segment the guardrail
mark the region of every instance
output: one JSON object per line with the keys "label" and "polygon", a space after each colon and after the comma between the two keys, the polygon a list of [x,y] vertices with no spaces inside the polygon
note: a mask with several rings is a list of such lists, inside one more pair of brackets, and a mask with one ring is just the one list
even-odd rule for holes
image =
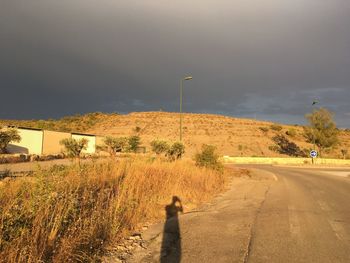
{"label": "guardrail", "polygon": [[[297,165],[312,164],[312,159],[310,158],[295,158],[267,157],[236,157],[224,156],[223,158],[223,162],[225,163],[248,164],[286,164]],[[350,166],[350,160],[338,159],[316,158],[314,158],[314,164],[321,165],[341,165]]]}

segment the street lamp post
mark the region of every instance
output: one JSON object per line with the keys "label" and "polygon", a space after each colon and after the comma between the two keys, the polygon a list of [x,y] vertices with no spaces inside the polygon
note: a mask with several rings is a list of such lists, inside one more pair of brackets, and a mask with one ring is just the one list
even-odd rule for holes
{"label": "street lamp post", "polygon": [[[313,150],[315,151],[315,129],[316,128],[312,127],[313,146]],[[314,106],[319,102],[316,100],[314,100],[312,104],[312,114],[313,112],[313,106]],[[312,157],[312,164],[314,164],[314,157]]]}
{"label": "street lamp post", "polygon": [[182,112],[183,96],[183,81],[190,80],[194,79],[193,78],[192,76],[188,76],[183,78],[180,80],[180,142],[182,142],[182,121],[183,123]]}

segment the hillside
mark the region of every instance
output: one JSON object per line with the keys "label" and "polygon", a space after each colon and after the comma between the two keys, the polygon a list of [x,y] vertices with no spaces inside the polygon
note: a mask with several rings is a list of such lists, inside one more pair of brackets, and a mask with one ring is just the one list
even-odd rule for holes
{"label": "hillside", "polygon": [[118,114],[114,113],[110,114],[106,114],[98,112],[93,113],[89,113],[84,115],[77,114],[72,116],[66,116],[60,119],[36,120],[0,120],[0,126],[8,125],[12,126],[34,128],[43,129],[56,131],[69,132],[85,132],[89,129],[97,125],[106,118],[110,118]]}
{"label": "hillside", "polygon": [[[297,134],[293,137],[285,135],[290,140],[294,142],[302,149],[310,149],[312,145],[305,142],[302,126],[280,125],[283,130],[277,131],[270,127],[274,123],[262,121],[207,114],[195,114],[185,113],[183,121],[183,141],[186,146],[186,150],[187,156],[191,156],[200,150],[202,144],[211,144],[217,146],[219,153],[223,155],[240,156],[284,156],[269,149],[274,145],[272,138],[277,134],[285,134],[289,129],[294,129]],[[128,136],[134,134],[140,135],[142,142],[145,146],[149,146],[150,141],[157,139],[163,139],[171,141],[176,141],[179,137],[179,113],[157,112],[139,112],[124,115],[114,114],[93,113],[79,116],[67,117],[59,120],[37,121],[2,121],[0,124],[10,124],[58,130],[85,132],[103,136],[109,135],[114,136]],[[340,149],[346,149],[350,152],[350,131],[341,131],[339,136],[341,144],[330,151],[324,153],[324,157],[341,157]]]}

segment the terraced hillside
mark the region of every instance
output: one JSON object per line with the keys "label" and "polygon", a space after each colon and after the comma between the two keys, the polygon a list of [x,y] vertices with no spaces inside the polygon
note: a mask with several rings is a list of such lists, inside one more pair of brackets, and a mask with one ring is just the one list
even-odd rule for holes
{"label": "terraced hillside", "polygon": [[[216,146],[221,155],[244,156],[283,156],[270,149],[274,144],[271,138],[278,134],[284,134],[291,129],[294,129],[296,134],[293,137],[286,135],[287,138],[294,142],[302,149],[309,149],[313,145],[306,143],[303,134],[303,127],[299,126],[282,125],[278,125],[268,122],[237,118],[218,115],[204,114],[191,114],[185,113],[183,121],[183,140],[186,146],[188,156],[193,154],[200,149],[202,144],[211,144]],[[87,131],[93,133],[100,135],[125,136],[136,133],[140,135],[143,143],[147,146],[152,140],[157,138],[172,141],[178,140],[179,136],[179,113],[155,112],[141,112],[139,113],[132,113],[125,115],[117,115],[109,117]],[[328,152],[323,156],[341,157],[341,153],[340,149],[347,148],[350,153],[350,132],[340,131],[340,140],[343,144]],[[281,126],[282,130],[274,130],[276,127]]]}
{"label": "terraced hillside", "polygon": [[[236,118],[218,115],[204,114],[193,114],[185,113],[183,121],[183,140],[186,146],[186,152],[187,156],[191,156],[201,149],[202,144],[211,144],[217,146],[219,153],[223,155],[242,156],[284,156],[272,150],[275,143],[271,139],[278,134],[284,134],[289,140],[294,142],[302,149],[309,149],[313,146],[305,141],[302,126],[293,126],[255,120]],[[170,141],[176,141],[179,137],[179,113],[157,112],[140,112],[123,115],[115,114],[92,113],[85,115],[78,115],[69,117],[65,117],[59,120],[2,121],[0,121],[0,125],[14,125],[65,131],[74,132],[74,131],[91,133],[104,136],[108,135],[115,136],[129,136],[133,134],[137,134],[141,136],[142,143],[149,149],[149,143],[155,139],[164,139]],[[342,158],[341,149],[347,149],[350,155],[350,131],[340,131],[340,140],[341,144],[329,151],[324,153],[324,157],[333,157]],[[295,134],[293,137],[285,134],[292,129]]]}

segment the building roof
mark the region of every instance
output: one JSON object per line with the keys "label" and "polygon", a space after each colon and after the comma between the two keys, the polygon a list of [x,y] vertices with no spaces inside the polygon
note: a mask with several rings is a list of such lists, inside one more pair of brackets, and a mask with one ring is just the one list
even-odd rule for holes
{"label": "building roof", "polygon": [[42,131],[50,131],[54,132],[69,133],[72,135],[89,136],[97,136],[93,134],[82,133],[76,132],[66,132],[58,131],[46,130],[37,128],[25,127],[21,126],[7,125],[9,126],[5,126],[5,128],[11,128],[27,130]]}
{"label": "building roof", "polygon": [[87,136],[91,136],[95,137],[97,135],[91,134],[79,133],[73,132],[70,134],[74,135]]}
{"label": "building roof", "polygon": [[5,126],[8,128],[12,128],[26,130],[32,130],[39,131],[43,131],[43,129],[36,128],[26,127],[19,126],[15,126],[11,125],[13,126]]}

